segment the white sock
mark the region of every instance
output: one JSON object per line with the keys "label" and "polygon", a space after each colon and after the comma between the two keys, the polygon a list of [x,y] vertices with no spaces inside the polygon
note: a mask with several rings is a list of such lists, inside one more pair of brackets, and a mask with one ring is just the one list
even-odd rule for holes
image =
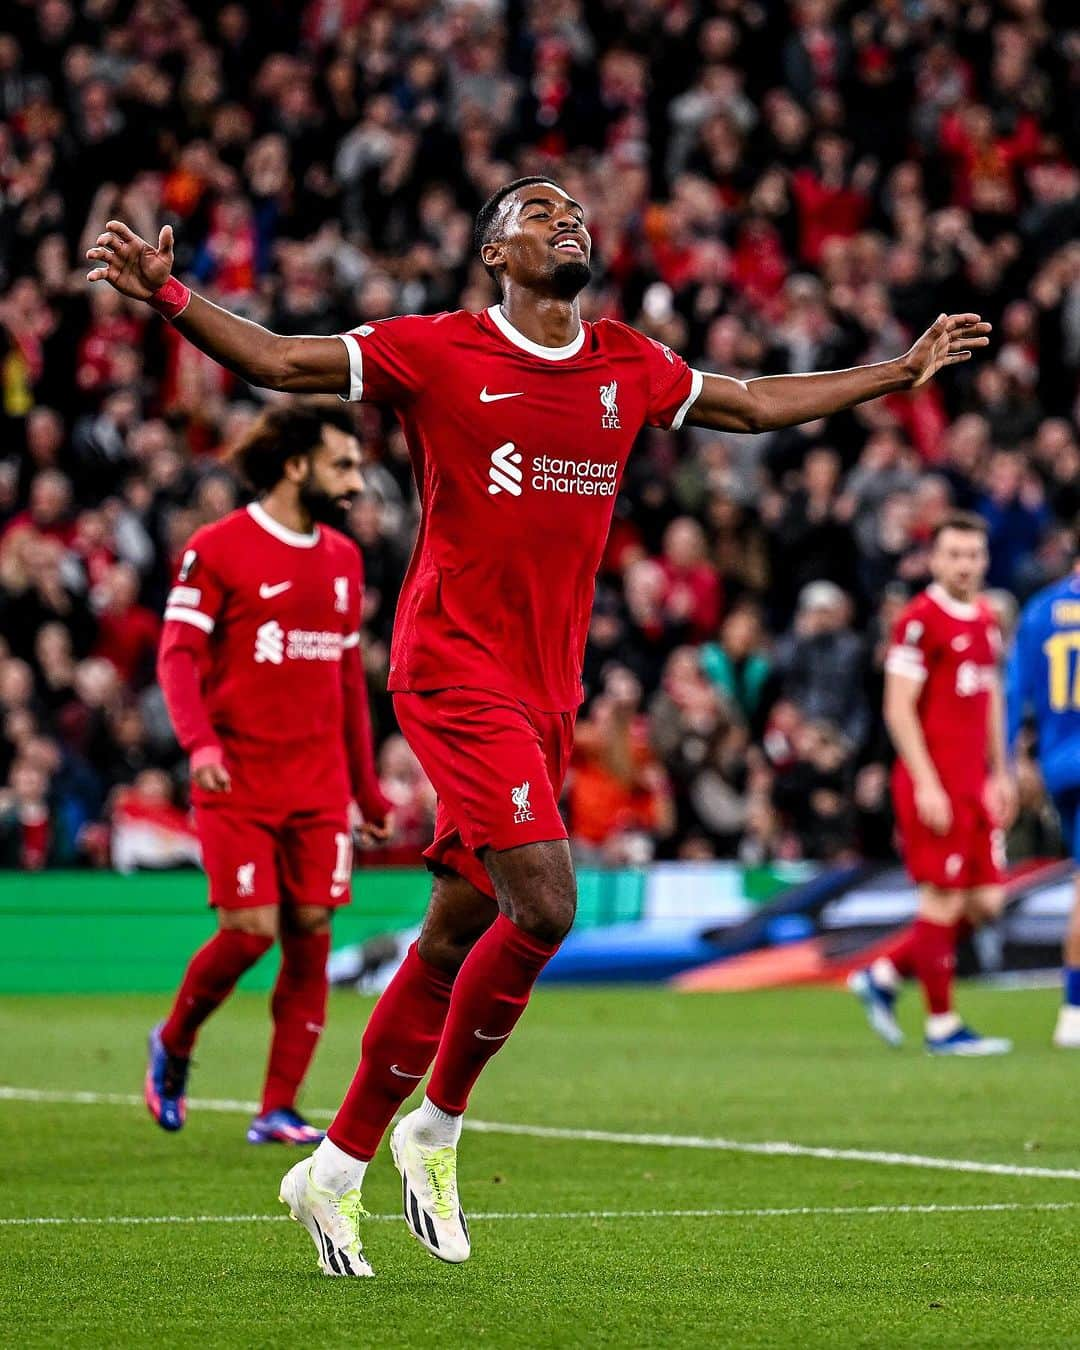
{"label": "white sock", "polygon": [[896,990],[900,982],[899,974],[893,962],[887,957],[879,957],[871,964],[870,971],[874,983],[885,989],[892,991]]}
{"label": "white sock", "polygon": [[420,1119],[417,1128],[417,1134],[421,1141],[430,1146],[443,1147],[447,1146],[456,1147],[461,1135],[463,1116],[446,1113],[436,1106],[425,1096],[419,1108]]}
{"label": "white sock", "polygon": [[961,1018],[954,1012],[928,1015],[926,1021],[926,1036],[931,1039],[940,1039],[950,1035],[962,1026]]}
{"label": "white sock", "polygon": [[314,1183],[322,1189],[330,1191],[338,1197],[351,1190],[361,1188],[368,1163],[352,1156],[337,1146],[328,1138],[324,1138],[312,1156],[311,1176]]}

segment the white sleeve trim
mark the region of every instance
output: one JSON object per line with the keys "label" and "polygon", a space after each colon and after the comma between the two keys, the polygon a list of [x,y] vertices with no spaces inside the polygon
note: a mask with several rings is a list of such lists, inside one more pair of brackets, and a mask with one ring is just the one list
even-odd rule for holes
{"label": "white sleeve trim", "polygon": [[363,360],[359,341],[352,333],[335,335],[344,343],[348,356],[350,371],[350,380],[349,391],[347,395],[339,395],[340,400],[348,402],[361,400],[363,396]]}
{"label": "white sleeve trim", "polygon": [[164,612],[164,620],[169,621],[175,621],[189,624],[208,634],[213,632],[216,622],[209,616],[197,610],[181,606],[169,605]]}
{"label": "white sleeve trim", "polygon": [[344,637],[342,645],[344,649],[350,649],[358,646],[360,642],[360,632],[355,632]]}
{"label": "white sleeve trim", "polygon": [[690,371],[691,379],[691,387],[688,397],[678,410],[671,424],[671,430],[676,431],[680,430],[687,414],[700,395],[703,387],[703,373],[691,367]]}
{"label": "white sleeve trim", "polygon": [[921,684],[927,679],[928,673],[921,657],[902,647],[893,647],[888,653],[885,663],[885,669],[887,673],[901,676]]}

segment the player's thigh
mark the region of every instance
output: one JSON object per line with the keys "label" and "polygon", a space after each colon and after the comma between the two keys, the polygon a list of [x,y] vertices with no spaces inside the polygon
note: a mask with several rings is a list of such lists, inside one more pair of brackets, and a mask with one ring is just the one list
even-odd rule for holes
{"label": "player's thigh", "polygon": [[226,806],[197,804],[195,808],[196,826],[209,885],[210,904],[222,913],[276,907],[281,899],[278,881],[276,822]]}
{"label": "player's thigh", "polygon": [[918,916],[938,925],[949,925],[957,923],[964,915],[967,893],[962,890],[940,887],[929,884],[923,884],[919,886]]}
{"label": "player's thigh", "polygon": [[502,850],[546,840],[566,839],[566,828],[559,813],[557,793],[553,787],[542,734],[525,705],[477,690],[452,689],[426,694],[395,694],[394,704],[400,727],[434,787],[448,823],[455,829],[466,848]]}
{"label": "player's thigh", "polygon": [[291,817],[283,827],[280,838],[279,863],[282,901],[296,913],[306,910],[331,910],[348,904],[351,898],[352,842],[346,808],[343,804],[339,810]]}
{"label": "player's thigh", "polygon": [[495,900],[494,885],[486,869],[475,851],[465,845],[451,816],[441,799],[436,802],[433,842],[423,853],[427,865],[436,877],[444,875],[460,877],[485,896],[494,904]]}

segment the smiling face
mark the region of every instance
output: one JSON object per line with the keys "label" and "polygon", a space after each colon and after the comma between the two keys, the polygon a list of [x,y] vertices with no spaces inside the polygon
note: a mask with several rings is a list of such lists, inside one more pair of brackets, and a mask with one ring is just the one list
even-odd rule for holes
{"label": "smiling face", "polygon": [[503,284],[508,280],[526,289],[550,294],[562,299],[573,299],[590,281],[591,238],[585,224],[583,208],[554,183],[534,183],[520,188],[506,197],[502,204],[488,242],[482,246],[481,255],[486,266],[495,270]]}

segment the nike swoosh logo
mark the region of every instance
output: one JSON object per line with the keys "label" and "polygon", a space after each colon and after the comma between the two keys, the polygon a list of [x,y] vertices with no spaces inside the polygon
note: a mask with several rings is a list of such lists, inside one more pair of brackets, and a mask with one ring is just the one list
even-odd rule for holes
{"label": "nike swoosh logo", "polygon": [[400,1070],[396,1064],[390,1065],[390,1072],[396,1076],[407,1079],[419,1079],[424,1077],[424,1073],[416,1074],[408,1073]]}
{"label": "nike swoosh logo", "polygon": [[508,1032],[501,1035],[487,1035],[477,1029],[473,1032],[475,1037],[483,1041],[500,1041],[507,1038],[512,1033]]}
{"label": "nike swoosh logo", "polygon": [[479,396],[482,403],[491,403],[517,397],[523,396],[525,391],[521,391],[496,394],[489,394],[485,385]]}
{"label": "nike swoosh logo", "polygon": [[272,586],[265,583],[261,584],[259,588],[259,592],[260,598],[267,599],[272,598],[284,592],[292,586],[292,581],[286,581]]}

